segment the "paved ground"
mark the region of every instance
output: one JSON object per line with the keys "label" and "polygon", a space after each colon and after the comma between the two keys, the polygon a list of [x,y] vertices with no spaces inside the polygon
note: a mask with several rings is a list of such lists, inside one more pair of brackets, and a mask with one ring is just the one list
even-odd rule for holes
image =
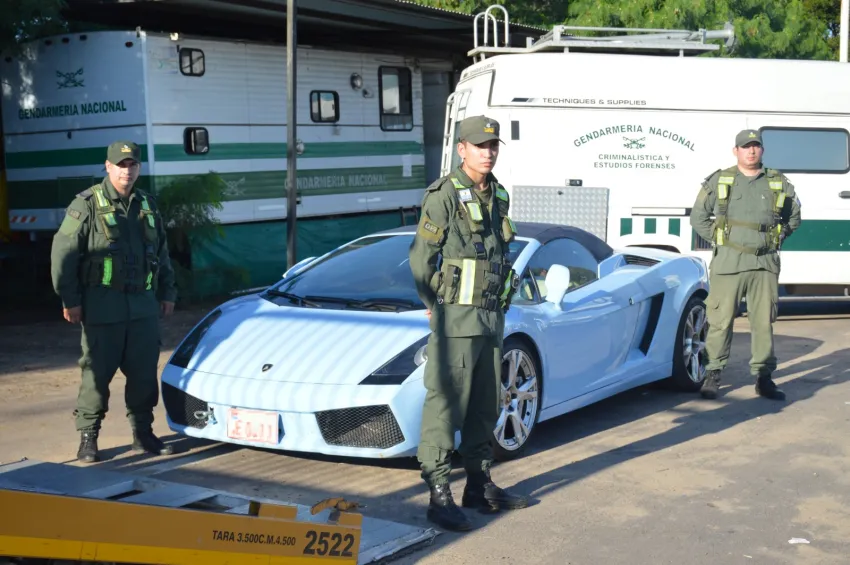
{"label": "paved ground", "polygon": [[[510,562],[553,564],[806,564],[847,564],[850,558],[850,306],[785,307],[776,328],[780,368],[776,376],[790,398],[784,405],[755,397],[746,370],[750,339],[745,317],[737,323],[732,364],[720,399],[711,402],[650,387],[633,391],[537,427],[531,451],[524,459],[498,466],[494,473],[500,484],[533,496],[535,506],[515,513],[473,517],[478,530],[462,535],[443,533],[432,545],[400,559],[397,563],[448,564]],[[168,459],[131,455],[122,405],[123,376],[119,374],[113,384],[113,409],[104,425],[105,468],[151,474],[161,478],[310,504],[329,495],[341,495],[367,504],[365,514],[422,526],[427,497],[413,461],[371,462],[305,457],[177,439],[168,432],[160,406],[155,429],[178,447],[180,454]],[[79,328],[42,316],[39,323],[22,324],[8,321],[0,329],[0,394],[6,400],[0,414],[0,463],[25,457],[58,462],[73,462],[77,441],[71,417],[78,379]],[[181,311],[164,323],[163,360],[203,311]],[[463,485],[463,473],[456,471],[455,491],[458,499]],[[810,543],[788,543],[798,537]]]}

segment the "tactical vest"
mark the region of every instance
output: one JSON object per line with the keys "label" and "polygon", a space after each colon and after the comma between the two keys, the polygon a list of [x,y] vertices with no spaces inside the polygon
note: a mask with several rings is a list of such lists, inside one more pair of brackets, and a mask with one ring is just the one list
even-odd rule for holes
{"label": "tactical vest", "polygon": [[145,252],[143,264],[122,237],[116,216],[116,210],[101,185],[96,185],[91,188],[95,201],[95,215],[109,243],[105,252],[89,253],[84,268],[89,285],[115,288],[127,292],[137,292],[155,289],[159,265],[156,250],[158,238],[155,215],[149,204],[147,196],[140,191],[136,192],[141,198],[141,208],[140,217],[142,221]]}
{"label": "tactical vest", "polygon": [[[717,187],[717,207],[715,237],[715,243],[719,246],[726,246],[747,254],[762,255],[774,252],[780,248],[782,230],[785,223],[782,217],[787,191],[784,177],[777,171],[773,169],[766,169],[766,176],[771,190],[774,196],[773,216],[774,221],[770,224],[765,224],[735,220],[727,218],[728,206],[731,188],[734,183],[737,167],[731,167],[720,172]],[[730,231],[733,226],[757,231],[761,233],[766,233],[770,236],[767,247],[752,247],[739,245],[728,240]]]}
{"label": "tactical vest", "polygon": [[461,259],[443,259],[441,267],[438,299],[440,303],[480,307],[488,310],[507,309],[513,294],[519,286],[519,279],[508,260],[507,245],[514,239],[517,232],[514,224],[508,215],[509,203],[507,191],[500,185],[496,186],[495,194],[500,221],[498,227],[494,225],[490,227],[501,239],[503,243],[502,262],[494,262],[487,259],[483,236],[484,228],[484,215],[480,204],[470,188],[466,187],[455,177],[450,177],[455,189],[454,195],[459,208],[463,210],[471,235],[475,256]]}

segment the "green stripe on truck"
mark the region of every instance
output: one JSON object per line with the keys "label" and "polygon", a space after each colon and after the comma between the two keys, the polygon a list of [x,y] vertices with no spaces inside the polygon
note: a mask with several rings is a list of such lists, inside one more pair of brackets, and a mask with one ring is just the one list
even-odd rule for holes
{"label": "green stripe on truck", "polygon": [[[165,162],[218,160],[267,159],[285,159],[287,155],[287,143],[215,143],[210,145],[209,153],[199,155],[186,154],[182,144],[159,144],[154,146],[155,160]],[[410,155],[424,155],[423,144],[412,141],[393,141],[391,142],[306,142],[304,153],[297,158],[301,159],[339,157]],[[90,147],[69,149],[15,152],[6,150],[6,163],[8,169],[25,169],[51,167],[84,166],[104,163],[106,159],[106,147]],[[147,145],[141,145],[143,163],[148,160]]]}
{"label": "green stripe on truck", "polygon": [[[423,165],[411,166],[410,176],[404,176],[402,166],[340,169],[298,170],[297,177],[302,196],[323,195],[417,189],[425,189],[425,169]],[[99,182],[103,177],[87,177],[76,179],[25,181],[8,181],[9,209],[50,209],[67,207],[74,195]],[[286,196],[287,172],[283,170],[272,171],[219,173],[227,185],[225,192],[225,201],[242,201],[255,199],[282,198]],[[156,187],[165,186],[179,176],[155,176]],[[149,190],[151,176],[139,176],[138,187]]]}

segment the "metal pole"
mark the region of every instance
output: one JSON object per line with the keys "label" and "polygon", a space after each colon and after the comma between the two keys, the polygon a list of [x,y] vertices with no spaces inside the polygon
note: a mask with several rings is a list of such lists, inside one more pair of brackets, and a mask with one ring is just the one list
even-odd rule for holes
{"label": "metal pole", "polygon": [[297,40],[296,29],[297,7],[297,0],[287,0],[287,14],[286,18],[287,28],[287,180],[287,251],[288,269],[296,264],[296,225],[297,203],[296,125],[296,62]]}
{"label": "metal pole", "polygon": [[839,51],[839,62],[848,62],[848,35],[850,35],[850,0],[841,0],[841,7],[839,29],[840,42]]}

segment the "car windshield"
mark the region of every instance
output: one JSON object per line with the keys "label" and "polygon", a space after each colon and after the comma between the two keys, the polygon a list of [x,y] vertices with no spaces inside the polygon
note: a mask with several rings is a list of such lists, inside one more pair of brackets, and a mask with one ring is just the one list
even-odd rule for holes
{"label": "car windshield", "polygon": [[[284,299],[296,305],[330,308],[336,307],[343,308],[386,309],[395,311],[426,308],[418,296],[410,268],[408,256],[413,234],[387,236],[370,236],[344,246],[312,264],[302,272],[287,277],[268,291],[269,299]],[[527,242],[516,240],[510,244],[510,259],[513,263]]]}

